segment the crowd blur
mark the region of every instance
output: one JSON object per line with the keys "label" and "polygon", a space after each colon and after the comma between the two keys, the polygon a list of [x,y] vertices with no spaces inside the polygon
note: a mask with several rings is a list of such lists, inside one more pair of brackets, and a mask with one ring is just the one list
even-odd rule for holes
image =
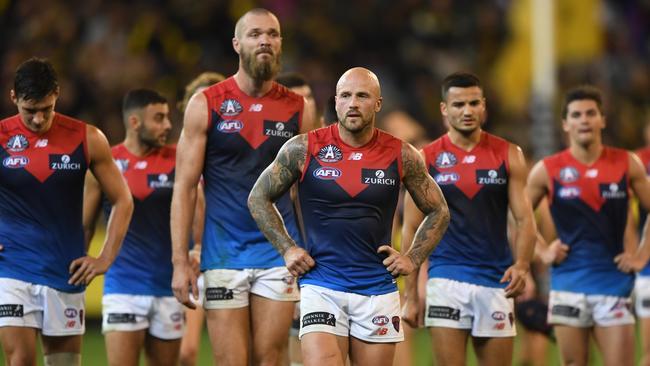
{"label": "crowd blur", "polygon": [[[322,107],[333,93],[337,76],[352,66],[365,66],[376,72],[381,79],[385,101],[385,114],[400,109],[422,126],[431,139],[445,131],[439,114],[440,80],[452,71],[467,70],[477,73],[485,82],[485,90],[490,106],[487,129],[526,147],[530,147],[528,131],[530,123],[530,0],[491,0],[487,1],[453,0],[354,1],[246,0],[231,1],[135,0],[130,1],[72,0],[0,0],[0,86],[7,97],[0,99],[0,111],[4,117],[16,112],[8,97],[14,70],[20,62],[32,56],[50,58],[59,72],[62,92],[57,110],[99,125],[113,144],[124,136],[119,107],[124,92],[136,86],[158,89],[170,99],[171,105],[181,97],[184,85],[202,71],[211,70],[230,75],[237,69],[237,57],[231,46],[233,22],[248,9],[259,6],[267,8],[278,15],[283,26],[284,70],[302,72],[311,83],[318,105]],[[605,91],[608,123],[605,142],[629,148],[642,145],[640,129],[650,114],[650,72],[647,61],[650,57],[650,1],[581,0],[568,2],[556,1],[556,32],[559,93],[576,83],[591,82]],[[556,122],[559,127],[559,111],[554,111]],[[181,122],[177,111],[174,120]]]}

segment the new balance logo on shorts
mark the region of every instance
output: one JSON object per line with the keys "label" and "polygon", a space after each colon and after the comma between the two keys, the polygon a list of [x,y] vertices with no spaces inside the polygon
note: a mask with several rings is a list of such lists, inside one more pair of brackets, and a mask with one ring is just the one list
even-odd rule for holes
{"label": "new balance logo on shorts", "polygon": [[206,288],[206,300],[210,301],[231,300],[234,298],[233,289],[228,289],[224,287],[215,287],[213,288]]}
{"label": "new balance logo on shorts", "polygon": [[108,313],[107,323],[111,324],[126,323],[136,323],[136,314],[128,313]]}
{"label": "new balance logo on shorts", "polygon": [[554,305],[552,308],[552,314],[567,317],[574,318],[578,318],[580,314],[580,309],[578,308],[566,305]]}
{"label": "new balance logo on shorts", "polygon": [[302,325],[303,327],[311,325],[324,324],[322,325],[336,326],[336,319],[334,314],[326,312],[310,312],[312,313],[305,314],[302,318]]}
{"label": "new balance logo on shorts", "polygon": [[4,305],[0,305],[0,317],[23,317],[24,314],[23,309],[23,305],[17,304],[2,304]]}
{"label": "new balance logo on shorts", "polygon": [[442,306],[429,306],[427,316],[429,318],[449,319],[458,321],[460,318],[460,309],[455,309],[450,307]]}

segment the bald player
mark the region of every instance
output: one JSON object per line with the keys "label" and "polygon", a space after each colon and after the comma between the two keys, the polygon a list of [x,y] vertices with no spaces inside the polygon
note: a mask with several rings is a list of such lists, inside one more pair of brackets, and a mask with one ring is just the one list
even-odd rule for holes
{"label": "bald player", "polygon": [[[369,365],[392,365],[396,342],[403,341],[399,296],[395,282],[396,276],[409,274],[421,264],[442,236],[449,220],[447,205],[438,186],[428,174],[417,150],[409,144],[375,128],[375,117],[382,105],[379,81],[374,73],[364,68],[353,68],[342,74],[336,88],[336,107],[339,123],[294,137],[284,145],[277,158],[259,177],[249,197],[249,207],[262,232],[282,255],[289,271],[300,278],[301,296],[301,337],[303,359],[307,365],[344,365],[349,354],[352,364]],[[418,232],[410,251],[402,255],[390,245],[393,215],[397,204],[400,183],[404,184],[426,217]],[[307,236],[304,247],[298,246],[288,232],[274,203],[297,182]]]}

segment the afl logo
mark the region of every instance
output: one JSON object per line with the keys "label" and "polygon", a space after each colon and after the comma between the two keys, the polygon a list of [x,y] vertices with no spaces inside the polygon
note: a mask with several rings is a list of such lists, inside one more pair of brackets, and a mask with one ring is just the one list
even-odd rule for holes
{"label": "afl logo", "polygon": [[452,184],[458,181],[460,177],[457,173],[441,173],[436,175],[434,179],[435,179],[436,183],[440,185]]}
{"label": "afl logo", "polygon": [[378,315],[380,316],[375,316],[372,320],[372,322],[374,325],[381,326],[385,325],[389,323],[389,321],[388,317],[383,315]]}
{"label": "afl logo", "polygon": [[449,168],[455,166],[457,163],[457,159],[455,155],[449,152],[441,152],[437,157],[435,163],[438,168]]}
{"label": "afl logo", "polygon": [[313,176],[316,178],[323,180],[334,180],[338,179],[341,175],[341,171],[338,169],[330,167],[322,167],[315,170],[314,169]]}
{"label": "afl logo", "polygon": [[494,312],[493,312],[491,316],[494,320],[498,321],[502,321],[506,319],[506,314],[502,312],[498,311]]}
{"label": "afl logo", "polygon": [[571,183],[577,181],[579,177],[579,173],[578,173],[577,169],[571,166],[569,166],[561,169],[559,173],[559,177],[562,182],[567,183]]}
{"label": "afl logo", "polygon": [[237,100],[233,99],[227,99],[222,102],[222,103],[220,107],[219,112],[222,116],[235,116],[242,112],[243,109],[241,105]]}
{"label": "afl logo", "polygon": [[220,132],[225,133],[236,133],[240,131],[243,127],[243,123],[241,121],[235,120],[226,120],[219,122],[217,128]]}
{"label": "afl logo", "polygon": [[74,318],[78,315],[78,311],[74,308],[66,308],[64,311],[64,315],[68,318]]}
{"label": "afl logo", "polygon": [[24,135],[20,134],[18,134],[10,137],[6,145],[8,150],[14,152],[18,152],[23,151],[27,148],[29,144],[27,139]]}
{"label": "afl logo", "polygon": [[7,168],[14,169],[25,167],[29,162],[28,158],[24,156],[7,156],[3,161],[3,166]]}

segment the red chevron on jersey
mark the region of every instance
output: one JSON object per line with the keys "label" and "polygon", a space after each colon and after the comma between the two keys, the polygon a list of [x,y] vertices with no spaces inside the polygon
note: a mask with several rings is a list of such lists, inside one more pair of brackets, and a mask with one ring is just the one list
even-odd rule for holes
{"label": "red chevron on jersey", "polygon": [[508,160],[509,143],[505,140],[483,131],[478,144],[468,152],[453,144],[448,135],[444,135],[427,146],[423,149],[427,166],[435,181],[441,186],[454,185],[467,197],[471,199],[482,189],[486,186],[501,185],[507,185],[509,167]]}
{"label": "red chevron on jersey", "polygon": [[590,165],[584,164],[575,159],[568,149],[544,159],[544,163],[550,180],[549,203],[552,204],[553,199],[579,199],[597,212],[607,200],[628,198],[627,188],[620,188],[621,183],[628,187],[627,177],[628,167],[628,151],[605,146],[598,160]]}
{"label": "red chevron on jersey", "polygon": [[645,147],[647,148],[640,149],[636,151],[637,156],[638,155],[642,162],[646,170],[647,175],[650,175],[650,147]]}
{"label": "red chevron on jersey", "polygon": [[120,144],[112,147],[112,154],[115,161],[126,180],[133,197],[141,201],[145,199],[153,192],[158,189],[173,189],[174,177],[176,148],[174,144],[156,149],[144,157],[140,157],[133,154],[128,151],[124,144]]}
{"label": "red chevron on jersey", "polygon": [[302,111],[304,103],[303,98],[291,92],[283,86],[274,82],[270,91],[263,96],[258,98],[249,96],[240,90],[234,78],[231,77],[203,91],[207,98],[210,112],[210,126],[225,134],[239,134],[254,150],[271,137],[282,137],[286,139],[290,138],[297,134],[300,129]]}
{"label": "red chevron on jersey", "polygon": [[[317,178],[325,180],[332,180],[353,198],[371,185],[399,186],[402,175],[401,148],[403,142],[380,130],[376,129],[373,137],[366,145],[356,148],[348,145],[341,140],[338,129],[338,123],[333,125],[313,131],[308,134],[308,152],[302,179],[306,173],[312,158],[322,166],[311,173]],[[397,161],[397,172],[392,172],[387,169]]]}
{"label": "red chevron on jersey", "polygon": [[[28,172],[42,183],[58,170],[79,170],[84,169],[88,162],[88,155],[86,143],[86,124],[80,121],[57,113],[54,117],[51,128],[43,134],[38,134],[28,129],[22,121],[19,115],[8,118],[0,122],[0,146],[10,155],[3,159],[4,168],[21,168]],[[83,157],[73,153],[83,144]]]}

